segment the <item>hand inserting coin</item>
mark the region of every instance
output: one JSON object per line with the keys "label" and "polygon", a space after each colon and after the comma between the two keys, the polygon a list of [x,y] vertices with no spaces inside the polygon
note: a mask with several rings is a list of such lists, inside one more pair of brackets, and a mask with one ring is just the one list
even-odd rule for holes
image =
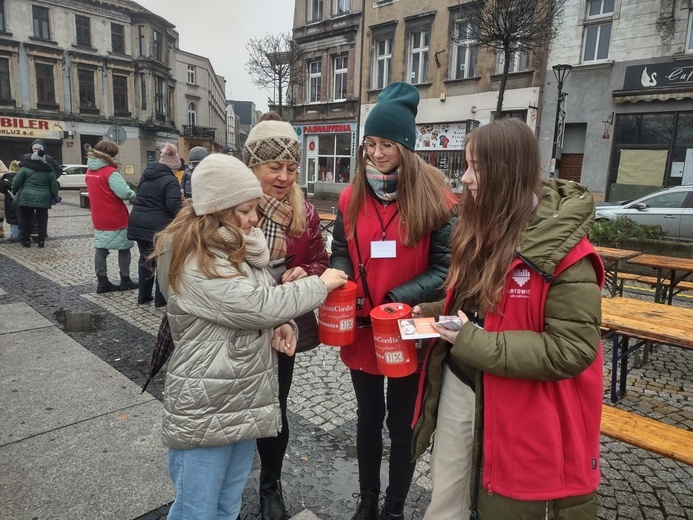
{"label": "hand inserting coin", "polygon": [[296,335],[293,328],[288,324],[283,324],[274,329],[274,335],[272,341],[272,347],[277,351],[285,354],[291,356],[294,354],[296,346]]}

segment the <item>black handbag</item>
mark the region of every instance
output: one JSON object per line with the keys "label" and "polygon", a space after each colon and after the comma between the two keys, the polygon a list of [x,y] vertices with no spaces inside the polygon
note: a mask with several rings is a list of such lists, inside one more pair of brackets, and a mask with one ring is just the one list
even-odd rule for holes
{"label": "black handbag", "polygon": [[315,311],[311,311],[294,319],[299,331],[296,352],[305,352],[313,349],[320,344],[318,337],[318,325],[315,313]]}

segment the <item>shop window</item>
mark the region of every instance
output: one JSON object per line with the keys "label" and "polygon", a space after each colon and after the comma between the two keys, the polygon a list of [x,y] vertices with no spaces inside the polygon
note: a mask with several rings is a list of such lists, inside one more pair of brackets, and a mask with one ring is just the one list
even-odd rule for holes
{"label": "shop window", "polygon": [[336,134],[334,135],[322,135],[318,136],[318,168],[317,181],[321,182],[336,183],[349,183],[351,160],[351,134]]}
{"label": "shop window", "polygon": [[12,101],[9,63],[9,59],[4,58],[0,58],[0,102],[10,102]]}
{"label": "shop window", "polygon": [[308,14],[307,19],[308,23],[322,20],[323,16],[323,0],[308,0]]}
{"label": "shop window", "polygon": [[451,45],[451,62],[450,79],[459,79],[475,77],[477,73],[477,52],[478,48],[474,39],[472,39],[471,26],[468,22],[460,20],[456,20],[454,26],[455,41]]}
{"label": "shop window", "polygon": [[686,113],[679,113],[678,118],[676,132],[676,138],[675,143],[678,145],[693,145],[693,112],[688,112]]}
{"label": "shop window", "polygon": [[308,88],[308,99],[309,103],[317,103],[321,101],[321,68],[322,62],[319,60],[308,63],[308,70],[309,79]]}
{"label": "shop window", "polygon": [[409,76],[409,82],[414,84],[428,83],[429,54],[430,36],[430,27],[424,28],[416,28],[411,30],[408,35],[409,53],[409,62],[408,66]]}
{"label": "shop window", "polygon": [[693,53],[693,10],[689,11],[687,31],[685,50],[686,53]]}
{"label": "shop window", "polygon": [[188,119],[188,125],[193,127],[197,125],[197,107],[195,103],[193,102],[189,102],[187,107]]}
{"label": "shop window", "polygon": [[348,72],[347,68],[348,58],[347,56],[341,56],[334,59],[333,97],[333,101],[342,101],[347,99],[347,82]]}
{"label": "shop window", "polygon": [[130,115],[128,111],[128,88],[127,83],[128,79],[127,76],[113,74],[113,97],[114,111],[116,116],[124,116],[126,117]]}
{"label": "shop window", "polygon": [[120,24],[111,23],[111,28],[112,50],[114,52],[124,54],[125,52],[125,45],[124,26]]}
{"label": "shop window", "polygon": [[76,44],[80,46],[91,47],[90,20],[89,18],[83,16],[77,15],[75,16],[76,36]]}
{"label": "shop window", "polygon": [[38,101],[39,108],[56,108],[55,91],[54,68],[53,64],[36,63],[36,69],[37,103]]}
{"label": "shop window", "polygon": [[392,36],[383,36],[374,40],[373,53],[373,60],[371,88],[376,89],[382,89],[391,82],[392,43],[393,41]]}
{"label": "shop window", "polygon": [[49,13],[49,9],[44,7],[32,6],[33,31],[34,37],[46,40],[50,40]]}
{"label": "shop window", "polygon": [[193,65],[188,64],[190,65],[187,65],[187,83],[190,84],[195,85],[197,84],[196,79],[196,67]]}
{"label": "shop window", "polygon": [[587,5],[587,14],[584,25],[583,48],[582,59],[584,62],[608,59],[613,14],[614,10],[614,0],[588,0]]}

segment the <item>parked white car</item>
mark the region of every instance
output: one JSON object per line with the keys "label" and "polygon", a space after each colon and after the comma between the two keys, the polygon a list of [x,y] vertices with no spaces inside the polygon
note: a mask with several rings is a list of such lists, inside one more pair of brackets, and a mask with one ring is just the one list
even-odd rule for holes
{"label": "parked white car", "polygon": [[595,220],[611,220],[621,216],[624,216],[639,224],[650,225],[660,225],[670,238],[693,240],[693,185],[682,185],[660,190],[635,200],[619,205],[615,205],[607,203],[598,203],[595,207]]}
{"label": "parked white car", "polygon": [[61,189],[68,188],[86,188],[85,176],[87,169],[87,165],[75,164],[65,164],[61,165],[63,172],[62,176],[58,180]]}

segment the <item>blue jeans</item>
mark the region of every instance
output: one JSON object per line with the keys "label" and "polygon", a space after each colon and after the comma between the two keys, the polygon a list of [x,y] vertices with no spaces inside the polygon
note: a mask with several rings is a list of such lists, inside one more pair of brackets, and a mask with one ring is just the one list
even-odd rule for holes
{"label": "blue jeans", "polygon": [[168,465],[170,475],[175,487],[176,496],[168,514],[169,520],[236,520],[240,512],[243,494],[252,466],[255,447],[255,440],[247,440],[224,446],[187,449],[168,449]]}

